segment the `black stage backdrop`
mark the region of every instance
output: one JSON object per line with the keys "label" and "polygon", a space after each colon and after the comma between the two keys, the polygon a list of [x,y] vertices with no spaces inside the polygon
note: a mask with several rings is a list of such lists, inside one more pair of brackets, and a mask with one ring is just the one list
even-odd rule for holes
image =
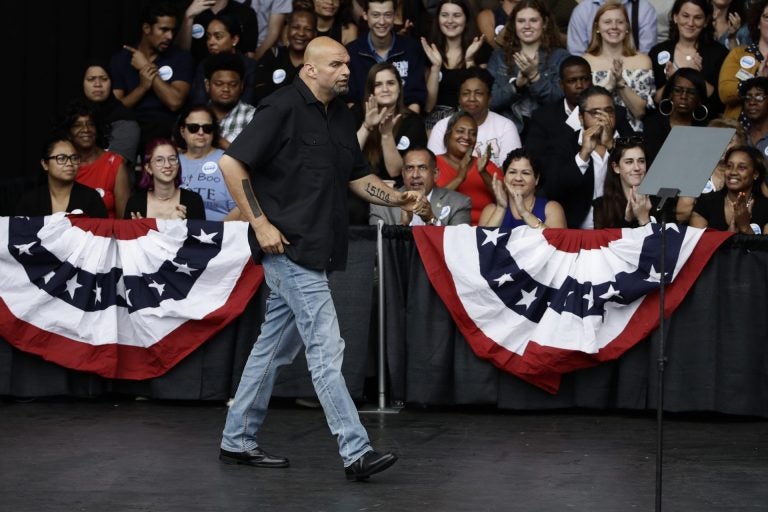
{"label": "black stage backdrop", "polygon": [[[33,0],[29,1],[3,3],[6,49],[3,53],[3,68],[2,77],[5,82],[6,98],[6,152],[0,172],[0,215],[10,215],[20,192],[43,177],[39,162],[39,148],[51,128],[57,112],[70,100],[80,95],[82,88],[82,67],[89,57],[108,58],[126,44],[135,44],[140,33],[139,16],[142,9],[149,0]],[[181,7],[187,4],[186,0],[174,0]]]}

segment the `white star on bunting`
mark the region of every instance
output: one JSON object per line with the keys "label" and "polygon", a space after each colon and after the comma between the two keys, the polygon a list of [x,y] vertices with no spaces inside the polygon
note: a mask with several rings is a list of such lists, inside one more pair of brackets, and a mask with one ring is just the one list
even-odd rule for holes
{"label": "white star on bunting", "polygon": [[219,232],[214,232],[210,234],[206,233],[202,228],[199,235],[191,235],[202,243],[209,244],[215,244],[213,239]]}
{"label": "white star on bunting", "polygon": [[498,227],[497,229],[491,230],[483,229],[484,234],[487,236],[481,245],[483,246],[489,243],[493,243],[494,246],[496,246],[498,239],[502,237],[507,235],[509,233],[500,233]]}

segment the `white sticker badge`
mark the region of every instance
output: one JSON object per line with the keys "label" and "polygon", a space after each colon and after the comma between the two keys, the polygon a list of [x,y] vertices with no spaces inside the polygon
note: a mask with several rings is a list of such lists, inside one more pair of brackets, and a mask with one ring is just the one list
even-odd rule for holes
{"label": "white sticker badge", "polygon": [[172,78],[173,74],[173,70],[170,66],[166,65],[163,65],[165,66],[161,66],[158,70],[158,73],[162,80],[168,82]]}
{"label": "white sticker badge", "polygon": [[281,84],[285,79],[287,75],[286,71],[282,69],[278,69],[273,72],[272,77],[274,85],[275,84]]}
{"label": "white sticker badge", "polygon": [[204,37],[205,33],[205,31],[204,27],[200,24],[193,24],[191,31],[191,34],[192,38],[196,39],[200,39]]}
{"label": "white sticker badge", "polygon": [[668,62],[669,62],[671,57],[670,52],[666,51],[661,51],[657,56],[657,63],[660,65],[664,65]]}
{"label": "white sticker badge", "polygon": [[217,163],[213,161],[208,161],[203,164],[202,169],[203,173],[207,175],[215,173],[218,169]]}
{"label": "white sticker badge", "polygon": [[410,146],[410,139],[406,136],[402,136],[399,140],[397,145],[397,149],[401,151],[408,149]]}
{"label": "white sticker badge", "polygon": [[753,56],[749,55],[742,56],[739,62],[740,63],[740,67],[745,68],[750,68],[754,66],[756,62],[756,60]]}
{"label": "white sticker badge", "polygon": [[494,30],[495,34],[498,35],[501,33],[504,28],[504,25],[497,25]]}

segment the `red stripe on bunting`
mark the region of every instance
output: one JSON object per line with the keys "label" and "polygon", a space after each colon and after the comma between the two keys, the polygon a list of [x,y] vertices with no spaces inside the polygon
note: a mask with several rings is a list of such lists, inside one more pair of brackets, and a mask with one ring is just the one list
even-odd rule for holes
{"label": "red stripe on bunting", "polygon": [[156,219],[152,218],[131,220],[110,220],[85,217],[74,215],[69,215],[68,218],[72,226],[101,237],[118,239],[119,240],[132,240],[140,238],[147,235],[151,231],[158,231]]}
{"label": "red stripe on bunting", "polygon": [[[540,345],[534,341],[529,342],[522,356],[506,349],[487,336],[475,323],[466,310],[455,288],[451,272],[446,265],[443,244],[444,227],[413,228],[413,236],[429,279],[473,351],[479,358],[489,361],[495,366],[553,394],[558,391],[562,375],[569,372],[594,366],[602,362],[616,359],[648,335],[659,323],[659,295],[656,291],[645,298],[623,331],[597,354],[592,354]],[[665,315],[671,314],[680,304],[715,251],[732,233],[707,230],[672,284],[667,285],[665,299]],[[563,251],[578,252],[575,248],[588,249],[603,247],[610,241],[620,238],[621,232],[615,229],[586,231],[582,230],[545,229],[544,237]]]}
{"label": "red stripe on bunting", "polygon": [[263,281],[263,269],[249,258],[230,296],[224,305],[201,319],[188,321],[148,348],[122,345],[118,343],[95,346],[42,330],[14,316],[0,298],[0,335],[12,345],[20,350],[38,355],[49,361],[74,370],[93,372],[105,378],[140,380],[161,376],[241,314]]}

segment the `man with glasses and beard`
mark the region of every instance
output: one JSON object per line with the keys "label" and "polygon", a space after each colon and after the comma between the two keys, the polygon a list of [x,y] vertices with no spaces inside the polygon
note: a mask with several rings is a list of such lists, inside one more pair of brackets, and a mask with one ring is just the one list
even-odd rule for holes
{"label": "man with glasses and beard", "polygon": [[228,188],[255,235],[254,257],[261,262],[270,292],[264,325],[246,364],[235,398],[229,409],[221,443],[220,460],[225,463],[270,468],[288,467],[288,458],[265,453],[256,437],[266,415],[270,397],[279,369],[292,362],[303,344],[314,387],[332,433],[336,436],[347,479],[360,481],[391,466],[398,458],[392,453],[375,453],[341,374],[344,345],[328,283],[326,271],[345,267],[347,249],[347,188],[374,204],[397,206],[412,211],[425,204],[421,192],[393,190],[370,172],[356,139],[356,126],[352,114],[338,97],[347,92],[349,80],[349,54],[341,44],[325,36],[313,40],[306,48],[304,65],[294,82],[262,100],[255,116],[219,161]]}

